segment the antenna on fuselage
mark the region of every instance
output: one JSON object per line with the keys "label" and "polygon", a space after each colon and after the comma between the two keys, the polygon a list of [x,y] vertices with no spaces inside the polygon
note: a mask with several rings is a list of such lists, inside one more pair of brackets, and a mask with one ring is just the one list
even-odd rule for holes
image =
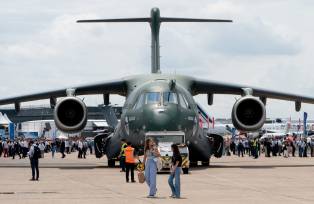
{"label": "antenna on fuselage", "polygon": [[183,18],[161,17],[159,8],[152,8],[151,10],[150,17],[146,18],[134,18],[112,19],[105,19],[83,20],[78,20],[77,23],[91,23],[112,22],[147,22],[150,24],[151,30],[151,73],[161,73],[160,68],[160,53],[159,36],[160,26],[162,22],[232,22],[232,20],[210,19],[201,19]]}

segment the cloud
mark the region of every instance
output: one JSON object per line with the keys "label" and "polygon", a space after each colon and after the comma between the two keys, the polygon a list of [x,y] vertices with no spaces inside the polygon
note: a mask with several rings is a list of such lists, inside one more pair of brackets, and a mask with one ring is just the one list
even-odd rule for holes
{"label": "cloud", "polygon": [[[75,24],[76,19],[95,18],[124,17],[135,17],[148,16],[150,7],[157,6],[161,8],[161,14],[167,16],[234,19],[235,23],[229,24],[163,24],[161,30],[161,63],[162,71],[166,73],[179,73],[203,78],[250,85],[261,87],[310,95],[314,92],[314,83],[311,76],[311,69],[314,65],[312,61],[312,53],[314,46],[312,39],[314,29],[309,26],[308,20],[314,17],[309,5],[292,1],[264,1],[257,6],[255,2],[244,0],[235,1],[201,0],[192,2],[185,0],[178,2],[166,1],[138,0],[130,2],[125,1],[109,0],[105,3],[101,0],[87,1],[76,0],[47,2],[43,4],[36,0],[31,0],[26,2],[14,1],[1,3],[0,12],[0,25],[3,30],[0,34],[1,98],[16,95],[88,83],[103,81],[133,74],[150,72],[150,32],[148,24]],[[229,117],[234,100],[234,96],[215,96],[215,103],[213,107],[204,106],[217,117]],[[299,116],[293,113],[293,103],[284,103],[276,101],[269,101],[269,116]],[[86,98],[87,104],[101,103],[101,97]],[[206,105],[206,96],[199,96],[195,99]],[[313,106],[304,106],[309,113],[314,111]],[[116,98],[114,103],[123,102],[123,98]]]}
{"label": "cloud", "polygon": [[254,21],[248,22],[246,24],[240,23],[235,22],[234,25],[224,27],[217,32],[216,32],[208,46],[215,52],[228,55],[291,55],[295,55],[299,53],[301,49],[300,47],[301,45],[294,39],[286,39],[281,35],[279,33],[275,33],[274,29],[270,26],[269,26],[258,20]]}

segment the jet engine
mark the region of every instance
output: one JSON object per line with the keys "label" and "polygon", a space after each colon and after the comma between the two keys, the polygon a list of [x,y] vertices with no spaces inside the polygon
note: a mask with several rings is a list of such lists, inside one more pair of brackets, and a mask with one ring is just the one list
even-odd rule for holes
{"label": "jet engine", "polygon": [[233,107],[231,116],[232,118],[232,122],[234,126],[237,130],[244,131],[255,131],[260,129],[263,125],[265,121],[266,117],[266,113],[265,106],[262,101],[251,96],[245,96],[236,101],[236,102]]}
{"label": "jet engine", "polygon": [[87,109],[85,103],[80,99],[76,97],[72,96],[68,96],[57,103],[54,109],[54,120],[56,125],[58,129],[64,132],[70,133],[77,132],[83,130],[86,125],[87,121]]}

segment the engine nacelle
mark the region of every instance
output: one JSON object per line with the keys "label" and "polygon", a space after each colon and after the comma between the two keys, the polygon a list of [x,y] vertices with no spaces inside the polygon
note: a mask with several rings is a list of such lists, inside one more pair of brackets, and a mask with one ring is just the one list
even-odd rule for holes
{"label": "engine nacelle", "polygon": [[234,126],[237,130],[244,131],[255,131],[260,129],[263,125],[265,121],[266,117],[266,113],[265,106],[262,101],[251,96],[245,96],[236,101],[236,102],[233,107],[231,116],[232,118],[232,122]]}
{"label": "engine nacelle", "polygon": [[87,109],[85,103],[80,99],[76,97],[72,96],[68,96],[57,103],[54,109],[54,120],[57,127],[61,131],[69,133],[78,132],[84,129],[86,125],[87,121]]}

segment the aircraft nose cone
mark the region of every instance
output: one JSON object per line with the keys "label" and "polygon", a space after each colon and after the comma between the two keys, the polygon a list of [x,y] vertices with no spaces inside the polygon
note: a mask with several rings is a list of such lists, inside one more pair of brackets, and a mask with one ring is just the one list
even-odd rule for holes
{"label": "aircraft nose cone", "polygon": [[165,131],[163,130],[172,131],[176,131],[178,126],[178,124],[177,124],[180,119],[177,109],[175,108],[160,107],[152,110],[146,110],[144,111],[144,115],[146,126],[148,131]]}

